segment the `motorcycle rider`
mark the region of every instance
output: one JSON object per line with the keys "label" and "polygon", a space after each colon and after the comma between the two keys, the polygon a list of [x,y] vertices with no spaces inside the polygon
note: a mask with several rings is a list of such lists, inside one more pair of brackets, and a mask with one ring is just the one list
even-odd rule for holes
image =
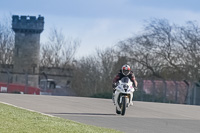
{"label": "motorcycle rider", "polygon": [[[136,90],[138,84],[135,78],[133,71],[131,71],[131,69],[129,65],[128,64],[124,64],[126,65],[123,65],[119,72],[115,77],[113,80],[113,85],[112,83],[113,91],[113,99],[112,97],[113,101],[114,104],[115,89],[116,90],[115,88],[117,87],[118,81],[122,79],[123,77],[127,77],[132,81],[133,85],[133,86]],[[131,105],[133,105],[132,100],[131,98]]]}

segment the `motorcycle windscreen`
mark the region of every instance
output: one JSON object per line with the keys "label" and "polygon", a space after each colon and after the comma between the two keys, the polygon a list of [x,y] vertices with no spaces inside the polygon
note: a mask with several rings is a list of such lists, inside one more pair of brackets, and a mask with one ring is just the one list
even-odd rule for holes
{"label": "motorcycle windscreen", "polygon": [[130,82],[129,81],[129,78],[127,77],[123,77],[121,80],[121,82],[126,83]]}

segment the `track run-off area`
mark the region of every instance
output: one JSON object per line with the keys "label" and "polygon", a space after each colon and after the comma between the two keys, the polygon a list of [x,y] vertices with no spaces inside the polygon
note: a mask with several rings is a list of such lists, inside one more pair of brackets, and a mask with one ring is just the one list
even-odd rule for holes
{"label": "track run-off area", "polygon": [[27,109],[32,110],[50,115],[56,116],[90,125],[115,129],[127,133],[200,133],[200,106],[185,105],[175,104],[157,103],[147,102],[143,102],[133,101],[134,105],[127,108],[125,116],[117,115],[115,112],[115,107],[113,104],[111,99],[103,99],[80,97],[60,96],[34,95],[12,94],[0,93],[0,102],[11,104],[20,107]]}

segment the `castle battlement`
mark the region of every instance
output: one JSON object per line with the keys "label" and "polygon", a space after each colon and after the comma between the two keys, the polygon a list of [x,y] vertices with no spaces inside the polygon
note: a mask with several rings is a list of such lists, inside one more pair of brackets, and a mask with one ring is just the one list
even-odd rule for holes
{"label": "castle battlement", "polygon": [[13,15],[12,18],[12,30],[13,28],[14,32],[27,33],[27,32],[34,33],[41,33],[43,31],[44,27],[44,17],[43,17],[39,15],[37,19],[35,16],[23,16]]}

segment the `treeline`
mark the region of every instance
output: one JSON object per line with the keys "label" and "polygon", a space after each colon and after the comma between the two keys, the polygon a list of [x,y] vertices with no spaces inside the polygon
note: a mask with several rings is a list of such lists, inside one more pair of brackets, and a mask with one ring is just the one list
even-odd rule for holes
{"label": "treeline", "polygon": [[[55,28],[52,29],[49,35],[48,41],[41,46],[41,61],[40,66],[49,67],[73,68],[73,76],[71,86],[79,96],[91,96],[100,95],[106,97],[107,93],[110,96],[113,77],[117,74],[122,65],[126,63],[130,64],[135,74],[137,79],[148,79],[171,80],[177,80],[196,81],[200,79],[200,27],[196,21],[189,21],[182,25],[173,24],[164,19],[153,19],[146,22],[140,33],[136,33],[131,37],[125,39],[117,43],[115,46],[104,49],[97,49],[95,54],[79,59],[74,58],[77,48],[81,44],[80,40],[71,38],[66,38],[63,33]],[[12,53],[14,45],[13,33],[10,27],[5,26],[0,22],[0,64],[12,64]]]}
{"label": "treeline", "polygon": [[200,79],[200,28],[197,22],[193,21],[194,22],[188,21],[185,25],[181,25],[171,24],[168,20],[162,19],[154,19],[148,21],[145,25],[141,33],[137,33],[132,37],[130,37],[121,41],[112,48],[108,48],[104,50],[97,50],[96,55],[85,57],[78,61],[74,72],[74,76],[72,84],[73,88],[77,91],[79,95],[87,96],[95,94],[100,94],[106,92],[111,93],[112,88],[111,87],[112,80],[113,78],[124,63],[130,64],[135,74],[137,79],[143,79],[166,80],[176,80],[181,81],[192,82],[196,81]]}

